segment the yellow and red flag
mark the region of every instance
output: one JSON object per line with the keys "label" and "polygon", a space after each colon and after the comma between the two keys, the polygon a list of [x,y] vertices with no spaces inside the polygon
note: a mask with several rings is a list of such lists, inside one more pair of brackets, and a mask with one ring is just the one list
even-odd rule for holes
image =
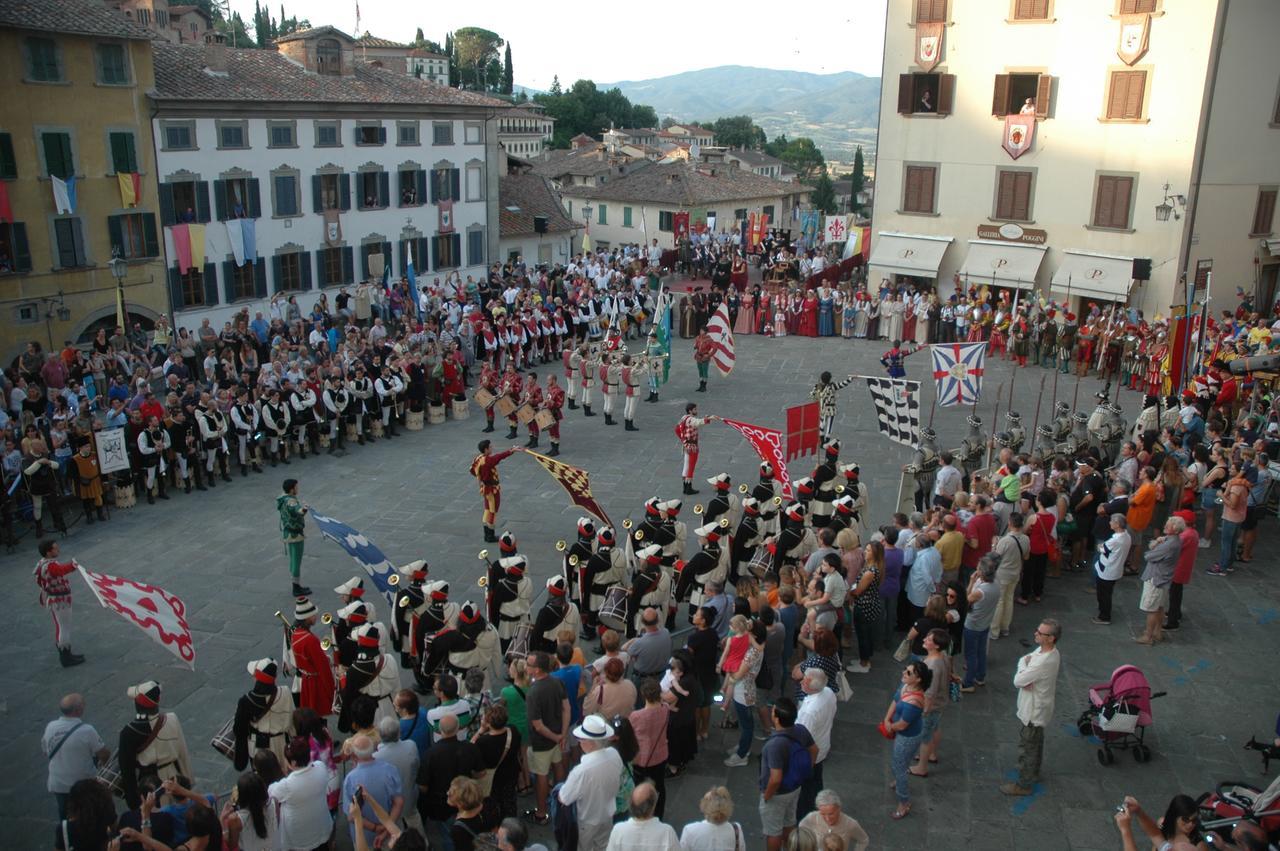
{"label": "yellow and red flag", "polygon": [[526,454],[536,460],[567,492],[572,502],[612,527],[612,522],[592,494],[588,472],[584,469],[567,464],[538,453],[526,451]]}

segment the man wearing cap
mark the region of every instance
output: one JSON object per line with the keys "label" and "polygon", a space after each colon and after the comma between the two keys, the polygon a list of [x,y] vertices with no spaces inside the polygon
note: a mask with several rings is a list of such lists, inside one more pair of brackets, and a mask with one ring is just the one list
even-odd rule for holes
{"label": "man wearing cap", "polygon": [[581,626],[581,617],[578,607],[569,597],[568,584],[563,576],[557,575],[546,580],[547,600],[537,615],[530,640],[530,650],[553,653],[558,640],[558,634],[561,629],[570,629],[576,634]]}
{"label": "man wearing cap", "polygon": [[608,843],[623,769],[622,758],[609,743],[615,733],[613,728],[601,715],[589,715],[572,731],[583,752],[582,758],[569,774],[557,795],[563,805],[576,805],[578,829],[578,847],[584,851],[604,851]]}
{"label": "man wearing cap", "polygon": [[233,763],[236,770],[243,771],[248,765],[251,752],[266,749],[275,754],[282,768],[286,768],[285,752],[286,736],[294,733],[292,717],[295,707],[293,695],[287,688],[276,684],[278,664],[270,657],[248,663],[247,669],[254,681],[250,690],[239,698],[233,719],[232,728],[234,739]]}
{"label": "man wearing cap", "polygon": [[473,459],[470,469],[471,475],[477,479],[483,506],[482,522],[484,529],[484,541],[489,542],[498,542],[495,527],[501,500],[501,486],[497,467],[501,462],[514,453],[524,451],[524,447],[514,446],[504,452],[492,453],[490,441],[486,439],[478,443],[478,455]]}
{"label": "man wearing cap", "polygon": [[814,484],[811,517],[812,526],[818,528],[826,527],[834,510],[832,503],[834,501],[840,446],[839,440],[827,440],[823,447],[823,458],[815,467],[811,477]]}
{"label": "man wearing cap", "polygon": [[191,780],[194,776],[185,737],[176,713],[160,713],[161,686],[153,680],[127,688],[126,695],[135,701],[135,718],[121,730],[118,743],[118,758],[121,782],[126,802],[131,809],[139,808],[141,800],[138,790],[138,777],[147,774],[154,774],[162,781],[182,775]]}
{"label": "man wearing cap", "polygon": [[563,558],[562,571],[569,581],[571,595],[577,599],[585,626],[591,622],[587,601],[588,590],[583,581],[589,561],[594,551],[595,524],[590,517],[582,516],[577,519],[575,542],[565,551]]}
{"label": "man wearing cap", "polygon": [[286,479],[283,483],[283,492],[276,501],[280,527],[289,563],[289,569],[292,580],[292,592],[294,597],[308,595],[312,592],[300,584],[301,564],[303,555],[305,528],[305,515],[309,509],[298,500],[298,483],[296,479]]}
{"label": "man wearing cap", "polygon": [[700,493],[692,485],[694,473],[699,454],[699,430],[704,424],[721,420],[720,416],[710,415],[704,418],[698,416],[698,407],[696,403],[690,402],[685,405],[685,413],[676,426],[676,436],[681,441],[683,458],[682,466],[683,494],[688,495]]}
{"label": "man wearing cap", "polygon": [[317,619],[317,608],[307,597],[299,597],[295,600],[294,621],[290,644],[296,673],[293,685],[294,701],[298,707],[311,709],[322,719],[333,712],[335,685],[331,661],[324,651],[320,640],[310,631]]}
{"label": "man wearing cap", "polygon": [[601,605],[610,588],[623,582],[626,574],[625,556],[617,547],[613,529],[604,525],[598,531],[596,540],[597,548],[588,560],[583,576],[584,616],[584,635],[587,634],[585,621],[599,628],[600,624],[598,615]]}
{"label": "man wearing cap", "polygon": [[39,603],[49,610],[54,626],[54,638],[62,667],[69,667],[83,663],[86,659],[82,655],[73,653],[71,649],[71,628],[72,598],[69,576],[76,571],[76,561],[58,562],[59,544],[52,540],[42,540],[37,547],[41,557],[34,570],[34,577],[40,589]]}
{"label": "man wearing cap", "polygon": [[700,550],[679,568],[679,575],[674,596],[675,603],[689,601],[689,618],[703,604],[706,596],[704,590],[709,582],[723,583],[728,571],[722,569],[720,538],[728,529],[722,529],[718,522],[710,522],[694,530],[700,545]]}
{"label": "man wearing cap", "polygon": [[500,559],[498,565],[502,573],[496,582],[488,589],[492,595],[491,621],[496,621],[501,651],[505,653],[520,626],[529,620],[532,600],[532,583],[526,575],[527,559],[521,554]]}
{"label": "man wearing cap", "polygon": [[414,663],[415,633],[417,629],[419,617],[417,611],[425,602],[424,586],[428,573],[426,560],[418,559],[398,569],[398,584],[391,613],[393,647],[399,652],[401,668],[410,668]]}

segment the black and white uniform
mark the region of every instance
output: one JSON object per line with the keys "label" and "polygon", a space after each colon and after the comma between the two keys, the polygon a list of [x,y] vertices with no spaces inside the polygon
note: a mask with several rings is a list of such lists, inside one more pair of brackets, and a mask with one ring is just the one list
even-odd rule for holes
{"label": "black and white uniform", "polygon": [[333,382],[323,391],[323,400],[325,408],[329,413],[328,420],[330,440],[341,445],[345,436],[344,425],[347,420],[347,411],[350,401],[350,394],[344,386],[337,382]]}
{"label": "black and white uniform", "polygon": [[166,460],[168,450],[172,447],[168,432],[162,427],[158,427],[154,430],[144,429],[138,434],[137,443],[138,450],[141,455],[145,472],[145,486],[149,493],[156,484],[157,473],[162,477],[168,468]]}
{"label": "black and white uniform", "polygon": [[378,403],[373,384],[367,377],[360,376],[350,381],[350,391],[357,410],[356,425],[357,435],[363,439],[366,429],[368,417],[378,415]]}
{"label": "black and white uniform", "polygon": [[315,392],[308,385],[302,384],[291,392],[288,400],[290,409],[290,417],[295,430],[295,439],[301,451],[305,454],[307,443],[315,440],[316,431],[315,426],[316,421],[314,407],[317,401]]}
{"label": "black and white uniform", "polygon": [[214,407],[206,407],[202,405],[196,409],[196,418],[199,428],[203,447],[206,453],[206,471],[212,474],[218,461],[219,456],[226,457],[228,450],[225,438],[227,427],[226,419],[222,413]]}
{"label": "black and white uniform", "polygon": [[381,409],[381,421],[384,429],[388,429],[392,414],[396,411],[399,395],[405,391],[405,384],[401,378],[388,370],[387,374],[380,377],[374,382],[374,387],[378,397]]}
{"label": "black and white uniform", "polygon": [[256,444],[255,436],[261,423],[261,416],[257,408],[251,404],[238,404],[232,407],[230,414],[231,423],[237,437],[239,463],[243,468],[252,462],[256,462],[254,455]]}
{"label": "black and white uniform", "polygon": [[292,419],[290,407],[283,402],[278,404],[270,401],[262,406],[261,419],[268,432],[269,450],[274,456],[282,451],[282,442],[287,443],[290,424]]}

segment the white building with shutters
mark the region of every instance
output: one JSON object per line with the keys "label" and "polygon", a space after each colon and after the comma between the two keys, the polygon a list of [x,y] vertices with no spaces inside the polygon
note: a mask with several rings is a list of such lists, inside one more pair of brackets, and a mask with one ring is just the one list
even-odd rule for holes
{"label": "white building with shutters", "polygon": [[[331,305],[337,289],[374,277],[381,254],[396,279],[405,276],[411,251],[419,285],[454,271],[479,279],[499,253],[497,116],[507,108],[503,102],[362,62],[351,38],[329,26],[293,34],[278,41],[278,50],[232,50],[220,45],[155,45],[156,87],[153,99],[161,223],[164,227],[168,281],[177,327],[195,328],[206,317],[217,327],[241,309],[266,312],[273,295],[295,296],[305,316],[321,291],[328,291]],[[244,232],[253,234],[247,258],[231,244]],[[189,241],[197,252],[201,234],[205,251],[183,269]]]}
{"label": "white building with shutters", "polygon": [[[1251,291],[1267,306],[1275,296],[1280,254],[1274,220],[1276,189],[1280,182],[1280,55],[1271,44],[1280,29],[1280,4],[1267,0],[1202,0],[1194,3],[1136,0],[889,0],[869,280],[937,281],[945,298],[954,279],[1009,287],[1106,303],[1123,300],[1151,316],[1184,299],[1181,276],[1204,284],[1211,269],[1214,306],[1234,309],[1236,287]],[[1150,281],[1134,280],[1134,258],[1151,260]],[[1035,118],[1029,145],[1023,151],[1010,136],[1026,131]]]}

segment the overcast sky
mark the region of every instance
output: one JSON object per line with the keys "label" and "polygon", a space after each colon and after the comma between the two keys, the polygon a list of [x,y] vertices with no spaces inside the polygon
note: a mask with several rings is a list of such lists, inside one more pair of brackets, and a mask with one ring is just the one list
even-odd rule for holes
{"label": "overcast sky", "polygon": [[[419,25],[427,38],[443,43],[446,33],[468,25],[491,29],[512,43],[515,84],[546,90],[557,73],[565,86],[582,77],[599,82],[646,79],[702,68],[733,64],[821,73],[852,71],[873,76],[880,75],[885,0],[846,0],[842,3],[793,5],[752,0],[712,8],[677,3],[627,7],[549,0],[545,2],[491,0],[475,3],[412,3],[401,0],[360,0],[360,31],[399,41],[411,41]],[[313,25],[331,24],[355,36],[355,0],[296,0],[285,5],[286,14],[308,17]],[[254,0],[231,0],[231,6],[251,25]],[[279,17],[279,0],[270,0],[273,15]],[[681,7],[692,13],[679,15]]]}

